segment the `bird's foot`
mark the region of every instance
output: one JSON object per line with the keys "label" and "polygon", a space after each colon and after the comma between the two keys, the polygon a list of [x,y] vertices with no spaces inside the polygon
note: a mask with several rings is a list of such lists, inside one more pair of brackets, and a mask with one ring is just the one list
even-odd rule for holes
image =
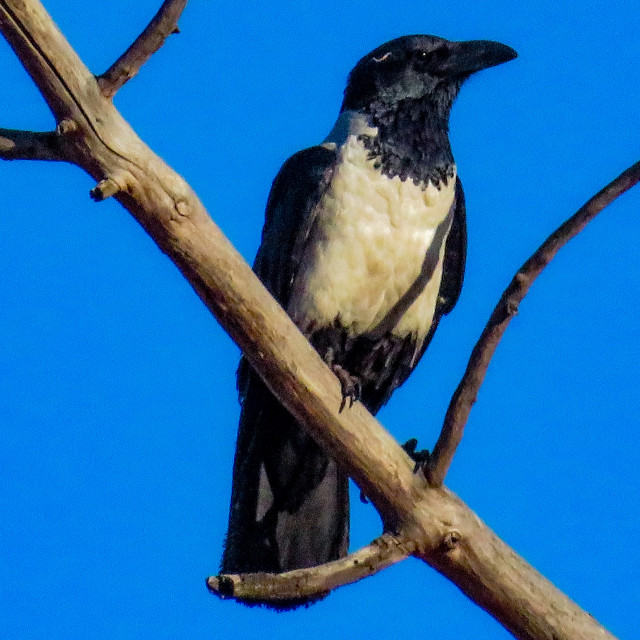
{"label": "bird's foot", "polygon": [[340,382],[342,390],[342,400],[339,410],[340,414],[345,407],[348,399],[349,403],[349,408],[353,407],[354,402],[360,399],[362,390],[360,379],[351,374],[344,368],[336,363],[330,366]]}
{"label": "bird's foot", "polygon": [[415,474],[420,470],[425,471],[429,464],[430,458],[430,450],[424,449],[417,451],[416,450],[418,442],[416,438],[411,438],[401,446],[402,448],[409,456],[413,460],[415,464],[413,472]]}

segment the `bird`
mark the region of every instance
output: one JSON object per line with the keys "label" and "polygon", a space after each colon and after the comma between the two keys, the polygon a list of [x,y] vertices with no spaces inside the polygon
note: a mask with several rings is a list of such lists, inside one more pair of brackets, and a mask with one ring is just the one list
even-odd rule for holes
{"label": "bird", "polygon": [[[252,269],[340,380],[344,405],[359,401],[374,415],[413,371],[428,346],[443,315],[450,313],[459,298],[464,276],[467,236],[464,194],[449,140],[449,114],[462,83],[476,72],[514,59],[518,55],[511,47],[490,40],[452,41],[429,35],[406,35],[387,42],[363,57],[350,72],[337,121],[323,143],[300,151],[285,161],[274,180],[267,202],[262,238]],[[349,530],[348,477],[282,406],[243,356],[236,374],[241,410],[234,463],[230,513],[221,566],[222,574],[262,572],[277,573],[319,565],[347,555]],[[303,598],[275,604],[271,600],[260,604],[289,609],[309,602]]]}

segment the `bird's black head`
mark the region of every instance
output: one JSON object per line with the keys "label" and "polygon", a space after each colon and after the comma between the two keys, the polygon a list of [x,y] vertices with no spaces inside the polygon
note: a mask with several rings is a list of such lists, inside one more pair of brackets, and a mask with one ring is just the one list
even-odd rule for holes
{"label": "bird's black head", "polygon": [[443,115],[447,114],[463,81],[475,72],[511,60],[517,56],[516,52],[508,46],[493,41],[468,41],[456,42],[429,35],[402,36],[382,45],[361,59],[349,75],[342,108],[367,112],[373,105],[393,108],[398,103],[405,100],[427,100]]}

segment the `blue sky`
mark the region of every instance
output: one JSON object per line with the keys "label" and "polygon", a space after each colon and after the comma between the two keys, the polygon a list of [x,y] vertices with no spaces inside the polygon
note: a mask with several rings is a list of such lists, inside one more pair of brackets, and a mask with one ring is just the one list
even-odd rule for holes
{"label": "blue sky", "polygon": [[[0,638],[19,639],[280,637],[373,638],[427,635],[438,640],[511,636],[431,568],[411,560],[333,595],[308,610],[279,614],[219,601],[205,590],[204,578],[217,570],[226,523],[238,407],[234,383],[238,351],[175,268],[117,202],[91,203],[89,176],[67,164],[0,162]],[[553,229],[607,182],[639,158],[638,28],[640,5],[632,1],[532,3],[492,2],[309,2],[264,4],[191,1],[180,23],[181,30],[116,97],[116,104],[142,138],[190,182],[223,230],[250,262],[257,248],[268,189],[281,163],[294,151],[321,141],[334,123],[348,71],[363,54],[388,39],[407,33],[430,33],[453,39],[496,39],[516,48],[518,60],[474,76],[464,87],[451,115],[452,145],[467,196],[469,252],[465,285],[459,304],[442,325],[419,368],[379,415],[382,422],[401,442],[414,435],[427,447],[435,441],[446,406],[490,311],[515,270]],[[565,249],[533,287],[495,356],[447,482],[508,544],[619,637],[636,638],[640,591],[640,533],[638,408],[639,404],[640,189],[626,194]],[[110,2],[109,11],[79,0],[50,0],[44,3],[90,69],[99,74],[134,39],[161,1]],[[54,124],[43,101],[3,41],[0,45],[0,127],[50,129]],[[355,499],[352,544],[359,547],[380,533],[378,516]]]}

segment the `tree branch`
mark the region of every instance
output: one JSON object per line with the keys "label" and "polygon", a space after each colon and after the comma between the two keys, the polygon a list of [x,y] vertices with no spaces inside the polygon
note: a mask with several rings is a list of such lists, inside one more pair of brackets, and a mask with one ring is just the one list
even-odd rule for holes
{"label": "tree branch", "polygon": [[125,83],[136,75],[140,69],[153,54],[160,49],[169,35],[179,32],[177,22],[186,6],[187,0],[165,0],[158,12],[144,30],[133,43],[107,71],[97,78],[98,84],[105,98],[112,98],[115,94]]}
{"label": "tree branch", "polygon": [[0,159],[11,160],[39,160],[60,161],[65,159],[61,152],[58,131],[44,132],[35,132],[0,128]]}
{"label": "tree branch", "polygon": [[[22,64],[35,82],[52,112],[57,122],[64,120],[77,121],[84,119],[82,104],[88,99],[92,90],[101,97],[95,80],[48,15],[40,5],[29,0],[0,0],[0,30]],[[50,54],[55,51],[55,60]]]}
{"label": "tree branch", "polygon": [[210,591],[222,598],[232,598],[246,602],[270,600],[277,605],[277,601],[304,599],[319,599],[335,588],[353,583],[376,573],[404,559],[414,551],[414,544],[409,540],[389,534],[383,534],[369,545],[341,559],[311,568],[295,570],[279,574],[263,573],[235,575],[227,574],[209,577],[206,583]]}
{"label": "tree branch", "polygon": [[430,458],[425,474],[431,486],[439,486],[443,483],[457,448],[462,438],[464,429],[479,389],[485,377],[489,364],[502,337],[513,316],[517,314],[519,305],[535,280],[563,246],[579,233],[592,219],[619,196],[640,181],[640,161],[626,170],[593,197],[557,229],[523,265],[503,293],[471,354],[465,373],[451,400],[440,435]]}

